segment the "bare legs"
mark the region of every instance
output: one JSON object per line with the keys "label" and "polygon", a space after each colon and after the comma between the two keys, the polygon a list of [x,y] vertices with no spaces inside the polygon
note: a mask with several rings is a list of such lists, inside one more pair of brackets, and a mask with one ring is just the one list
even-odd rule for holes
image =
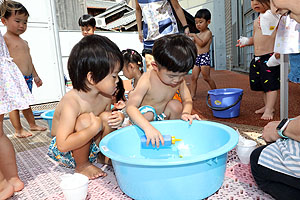
{"label": "bare legs", "polygon": [[[90,164],[89,157],[89,151],[92,140],[91,141],[79,148],[74,150],[72,150],[74,159],[75,159],[76,165],[75,171],[84,175],[85,175],[90,179],[95,179],[102,176],[106,176],[106,173],[102,171],[102,170],[91,163]],[[90,118],[89,114],[86,113],[79,116],[76,123],[75,128],[76,132],[86,128],[90,125]],[[97,135],[101,135],[102,131]],[[98,143],[96,142],[96,144],[100,144]]]}
{"label": "bare legs", "polygon": [[274,109],[278,93],[278,91],[272,91],[264,93],[263,94],[263,95],[265,106],[255,111],[256,114],[263,114],[261,118],[261,119],[266,120],[272,120],[273,118],[275,109]]}
{"label": "bare legs", "polygon": [[[14,110],[9,113],[9,117],[12,124],[15,129],[15,136],[18,137],[28,137],[32,135],[32,134],[24,129],[21,124],[19,110]],[[34,117],[31,108],[29,108],[22,111],[24,116],[29,124],[31,132],[32,131],[43,131],[47,130],[47,128],[36,125]]]}
{"label": "bare legs", "polygon": [[15,153],[13,146],[11,142],[6,136],[3,131],[3,121],[4,115],[0,115],[0,199],[6,199],[13,195],[13,193],[21,190],[24,188],[24,184],[20,179],[18,176]]}
{"label": "bare legs", "polygon": [[201,66],[201,68],[198,66],[194,66],[193,71],[192,69],[191,85],[190,87],[192,99],[195,100],[197,88],[197,81],[200,73],[200,71],[202,75],[204,80],[209,84],[211,90],[212,89],[216,89],[216,85],[214,81],[210,76],[210,66]]}

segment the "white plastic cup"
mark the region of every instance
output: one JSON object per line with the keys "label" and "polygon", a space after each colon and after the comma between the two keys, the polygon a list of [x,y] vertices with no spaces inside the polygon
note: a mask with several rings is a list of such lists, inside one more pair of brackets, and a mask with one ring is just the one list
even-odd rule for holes
{"label": "white plastic cup", "polygon": [[88,177],[79,173],[75,173],[72,175],[73,174],[68,174],[61,176],[62,182],[61,180],[60,186],[63,192],[64,196],[66,200],[85,200],[87,195],[88,187]]}
{"label": "white plastic cup", "polygon": [[250,160],[250,156],[253,150],[257,148],[256,147],[257,143],[256,142],[252,140],[245,139],[243,140],[237,144],[236,151],[239,158],[241,162],[241,163],[245,164],[249,164]]}

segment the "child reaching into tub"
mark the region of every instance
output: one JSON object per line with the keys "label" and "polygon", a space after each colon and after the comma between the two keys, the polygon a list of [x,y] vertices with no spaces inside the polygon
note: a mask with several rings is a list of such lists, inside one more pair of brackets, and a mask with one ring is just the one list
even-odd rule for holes
{"label": "child reaching into tub", "polygon": [[79,25],[83,36],[93,35],[96,29],[96,22],[93,16],[88,14],[85,14],[81,16],[78,21],[78,25]]}
{"label": "child reaching into tub", "polygon": [[123,66],[123,58],[118,46],[104,36],[96,35],[91,35],[85,37],[74,46],[71,52],[68,62],[68,71],[73,85],[73,89],[66,93],[59,103],[55,110],[53,118],[51,135],[54,136],[49,147],[48,154],[51,158],[68,167],[75,168],[76,172],[86,175],[91,179],[106,175],[101,169],[91,164],[99,157],[101,162],[108,162],[100,152],[99,143],[103,137],[121,125],[124,117],[122,113],[118,112],[111,112],[110,107],[111,107],[112,97],[116,90],[118,79],[118,74]]}
{"label": "child reaching into tub", "polygon": [[[32,91],[32,87],[33,79],[37,87],[41,87],[43,83],[38,75],[32,62],[30,51],[27,41],[23,40],[20,36],[22,34],[26,31],[27,27],[27,22],[29,15],[27,10],[21,3],[13,1],[7,1],[8,5],[11,9],[6,11],[4,15],[1,19],[2,23],[7,27],[7,31],[4,35],[5,42],[8,48],[10,55],[13,59],[14,62],[19,68],[22,73],[30,91]],[[20,121],[20,117],[19,110],[14,110],[9,113],[9,117],[12,124],[15,129],[15,137],[27,137],[33,135],[24,129]],[[29,124],[31,131],[44,131],[47,129],[46,127],[38,126],[35,122],[34,116],[31,107],[22,111],[26,119]]]}
{"label": "child reaching into tub", "polygon": [[[276,33],[276,29],[271,35],[263,35],[260,25],[260,16],[254,21],[253,30],[253,37],[249,38],[244,45],[241,40],[238,40],[238,44],[236,46],[242,47],[252,45],[254,45],[254,57],[250,64],[250,70],[249,77],[251,90],[263,92],[264,106],[254,112],[257,114],[262,114],[261,119],[265,120],[269,120],[273,119],[275,108],[274,108],[280,86],[280,65],[269,67],[267,66],[267,62],[273,54]],[[270,0],[251,0],[251,8],[255,11],[261,13],[265,13],[270,7]]]}
{"label": "child reaching into tub", "polygon": [[136,86],[138,81],[142,75],[143,73],[143,60],[141,55],[136,51],[132,49],[127,49],[122,51],[124,61],[123,74],[125,77],[132,80],[132,88],[134,89]]}
{"label": "child reaching into tub", "polygon": [[196,60],[195,65],[192,71],[191,82],[191,93],[193,101],[196,97],[197,85],[197,81],[199,77],[200,71],[205,81],[209,84],[211,90],[212,89],[216,89],[216,85],[214,81],[210,76],[210,69],[211,65],[210,56],[209,50],[210,52],[210,46],[212,42],[212,33],[208,27],[211,21],[211,14],[209,10],[207,9],[201,9],[196,12],[195,18],[196,28],[201,32],[199,33],[191,33],[189,34],[193,39],[196,45],[197,49],[197,55],[198,53]]}
{"label": "child reaching into tub", "polygon": [[[147,146],[151,140],[151,145],[159,147],[159,140],[164,146],[164,141],[161,133],[148,122],[167,119],[180,119],[191,122],[195,119],[200,120],[199,115],[191,115],[192,109],[192,99],[188,88],[184,79],[184,77],[193,66],[196,58],[197,50],[195,44],[187,36],[172,34],[160,38],[154,43],[153,52],[154,60],[151,64],[153,69],[144,73],[138,82],[134,90],[130,93],[126,110],[133,123],[137,124],[141,128],[143,129],[147,138]],[[177,90],[181,93],[182,104],[178,100],[172,99]]]}

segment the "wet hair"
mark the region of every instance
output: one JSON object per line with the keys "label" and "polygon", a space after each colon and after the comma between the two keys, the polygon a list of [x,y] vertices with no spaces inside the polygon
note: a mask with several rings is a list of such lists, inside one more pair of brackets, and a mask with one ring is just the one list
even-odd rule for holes
{"label": "wet hair", "polygon": [[73,48],[70,54],[68,62],[68,70],[71,81],[74,89],[81,90],[86,92],[90,90],[86,83],[87,75],[89,72],[93,73],[91,77],[95,83],[99,82],[103,79],[109,74],[112,73],[117,64],[121,70],[123,66],[123,57],[117,45],[105,36],[95,35],[90,35],[81,39]]}
{"label": "wet hair", "polygon": [[94,17],[93,16],[88,14],[85,14],[79,18],[78,22],[79,26],[83,27],[86,26],[90,26],[94,27],[96,26],[96,22]]}
{"label": "wet hair", "polygon": [[169,71],[176,72],[187,72],[193,68],[196,58],[197,54],[197,50],[195,45],[193,41],[185,35],[179,34],[171,34],[162,37],[156,40],[153,47],[153,56],[157,64],[159,69],[161,68],[165,68]]}
{"label": "wet hair", "polygon": [[125,90],[122,79],[121,80],[120,76],[118,76],[118,80],[119,80],[117,84],[117,89],[115,94],[114,95],[116,99],[116,103],[117,102],[121,100],[126,101],[124,94],[125,94]]}
{"label": "wet hair", "polygon": [[142,56],[135,50],[131,49],[127,49],[122,51],[124,62],[125,66],[126,65],[130,63],[134,63],[138,65],[141,72],[142,74],[143,72],[143,61]]}
{"label": "wet hair", "polygon": [[209,10],[207,9],[200,9],[200,11],[199,9],[195,15],[195,18],[202,18],[206,20],[206,21],[211,20],[211,14]]}
{"label": "wet hair", "polygon": [[[1,17],[3,14],[3,17],[7,19],[11,16],[14,11],[15,15],[17,14],[21,15],[24,14],[25,16],[29,16],[29,12],[27,10],[21,3],[15,1],[7,0],[9,1],[4,1],[1,6],[1,11],[3,10],[4,13],[1,13]],[[2,7],[3,6],[5,6],[5,13]]]}

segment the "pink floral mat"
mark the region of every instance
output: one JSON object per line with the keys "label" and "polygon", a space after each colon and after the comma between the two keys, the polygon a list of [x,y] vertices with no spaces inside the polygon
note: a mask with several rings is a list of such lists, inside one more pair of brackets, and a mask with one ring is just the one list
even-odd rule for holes
{"label": "pink floral mat", "polygon": [[[59,166],[57,163],[48,158],[46,154],[47,150],[47,145],[22,152],[16,154],[20,178],[24,181],[25,187],[23,190],[15,194],[11,199],[33,200],[37,199],[39,200],[43,199],[60,200],[64,199],[63,193],[59,187],[60,180],[60,176],[67,173],[73,173],[72,169]],[[255,183],[251,174],[250,166],[239,163],[236,153],[234,149],[228,153],[227,167],[223,184],[217,192],[207,199],[226,199],[230,200],[243,199],[265,200],[273,198],[260,190]],[[97,164],[100,167],[107,173],[107,177],[89,181],[87,200],[88,199],[110,200],[119,199],[123,200],[132,199],[122,192],[118,186],[112,167],[104,165],[104,166]]]}

